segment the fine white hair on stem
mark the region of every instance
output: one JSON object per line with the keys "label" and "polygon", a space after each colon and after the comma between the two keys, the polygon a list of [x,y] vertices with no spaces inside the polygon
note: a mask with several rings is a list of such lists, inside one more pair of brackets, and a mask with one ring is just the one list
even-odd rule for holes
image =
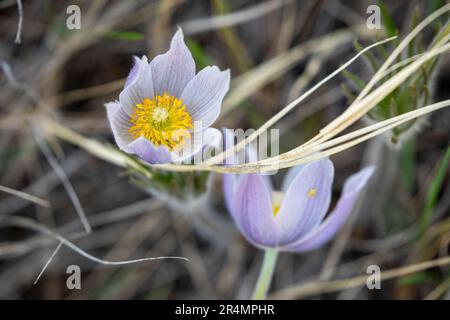
{"label": "fine white hair on stem", "polygon": [[136,259],[129,260],[115,261],[104,260],[96,257],[88,253],[76,245],[72,242],[61,235],[53,231],[44,225],[30,219],[21,217],[10,217],[3,221],[3,225],[7,225],[25,228],[31,230],[45,234],[54,239],[60,242],[80,255],[94,262],[105,265],[124,265],[137,263],[141,262],[168,259],[173,259],[189,261],[189,259],[184,257],[172,256],[151,257]]}
{"label": "fine white hair on stem", "polygon": [[15,43],[18,44],[22,43],[21,42],[21,37],[23,21],[23,11],[22,0],[17,0],[18,14],[19,15],[17,31],[15,39]]}
{"label": "fine white hair on stem", "polygon": [[17,190],[4,186],[0,185],[0,191],[8,193],[21,198],[47,208],[50,206],[49,202],[46,200],[33,195],[31,195],[25,192]]}
{"label": "fine white hair on stem", "polygon": [[73,187],[63,169],[61,168],[44,139],[40,131],[36,126],[32,125],[31,128],[35,139],[42,152],[49,163],[59,178],[73,204],[76,211],[86,232],[89,233],[93,230],[92,229],[86,216],[85,212],[77,195]]}
{"label": "fine white hair on stem", "polygon": [[33,284],[34,285],[36,285],[39,280],[51,262],[56,255],[57,254],[64,243],[63,241],[60,241],[57,247],[56,248],[53,252],[49,259],[48,259],[46,263],[38,275]]}

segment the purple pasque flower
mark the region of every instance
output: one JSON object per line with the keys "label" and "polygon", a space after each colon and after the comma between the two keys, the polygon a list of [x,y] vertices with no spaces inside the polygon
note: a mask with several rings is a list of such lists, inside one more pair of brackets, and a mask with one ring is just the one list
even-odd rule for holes
{"label": "purple pasque flower", "polygon": [[135,56],[135,63],[128,76],[124,87],[119,96],[119,101],[107,103],[106,107],[108,119],[116,142],[119,148],[125,152],[136,155],[140,158],[150,163],[156,163],[179,162],[192,157],[206,146],[220,144],[221,136],[220,131],[210,127],[215,121],[220,113],[222,101],[229,88],[230,76],[229,70],[221,71],[215,66],[208,66],[196,74],[194,60],[183,39],[182,29],[178,29],[171,41],[170,49],[166,53],[156,56],[152,61],[148,62],[145,56],[140,59]]}
{"label": "purple pasque flower", "polygon": [[304,252],[318,248],[332,238],[345,222],[350,214],[359,194],[374,171],[374,167],[367,167],[349,177],[344,185],[341,197],[333,211],[325,218],[330,205],[334,172],[333,162],[326,158],[310,163],[294,167],[289,170],[283,182],[282,191],[274,191],[266,176],[258,174],[233,175],[229,174],[224,175],[224,190],[226,204],[237,226],[243,235],[255,246],[266,248],[275,248],[282,251]]}

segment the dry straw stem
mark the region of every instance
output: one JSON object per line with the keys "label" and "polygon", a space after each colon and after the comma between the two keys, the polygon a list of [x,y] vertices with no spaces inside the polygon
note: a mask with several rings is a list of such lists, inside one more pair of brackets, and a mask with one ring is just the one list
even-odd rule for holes
{"label": "dry straw stem", "polygon": [[186,35],[192,35],[209,31],[233,26],[247,22],[267,14],[292,1],[292,0],[270,0],[245,9],[227,14],[225,14],[188,21],[181,23],[181,27]]}
{"label": "dry straw stem", "polygon": [[[274,293],[268,297],[270,299],[298,299],[310,296],[353,288],[365,285],[368,279],[368,274],[352,278],[336,280],[325,282],[313,282],[291,287]],[[427,261],[381,272],[381,280],[383,281],[400,277],[432,268],[445,266],[450,264],[450,257],[446,257],[440,259]]]}
{"label": "dry straw stem", "polygon": [[52,168],[60,180],[68,195],[73,204],[76,211],[86,232],[90,233],[92,230],[84,210],[78,197],[69,179],[64,171],[59,164],[57,160],[53,155],[49,147],[42,136],[41,132],[35,126],[31,126],[34,138],[37,144],[46,158]]}
{"label": "dry straw stem", "polygon": [[[427,26],[437,18],[450,10],[450,2],[436,11],[426,18],[411,31],[395,49],[385,62],[371,79],[355,100],[343,114],[328,125],[328,126],[321,130],[320,134],[324,136],[331,133],[339,130],[344,119],[349,119],[353,117],[353,111],[357,110],[360,106],[359,102],[363,99],[379,80],[383,77],[384,73],[395,60],[414,38]],[[437,48],[445,44],[448,40],[448,36],[440,40],[433,48]]]}
{"label": "dry straw stem", "polygon": [[50,207],[50,203],[46,200],[30,194],[20,191],[4,186],[0,185],[0,191],[8,193],[23,199],[34,203],[44,207]]}
{"label": "dry straw stem", "polygon": [[367,47],[352,58],[332,73],[323,79],[306,92],[301,96],[290,103],[276,114],[270,119],[265,123],[256,131],[247,138],[239,143],[234,147],[229,149],[222,153],[212,158],[205,162],[207,164],[215,164],[223,162],[227,158],[233,155],[234,152],[240,150],[253,141],[258,138],[258,136],[265,132],[265,131],[271,127],[292,110],[298,105],[312,94],[321,86],[330,80],[337,75],[343,70],[347,67],[359,57],[367,51],[374,47],[395,39],[394,37],[378,42]]}
{"label": "dry straw stem", "polygon": [[359,37],[366,38],[374,34],[364,25],[360,25],[350,29],[346,29],[338,30],[326,35],[309,40],[298,45],[286,52],[280,54],[264,62],[242,75],[232,81],[232,89],[223,102],[221,117],[223,117],[252,95],[256,93],[266,85],[281,76],[300,61],[310,55],[333,51],[338,46],[353,40],[355,34]]}
{"label": "dry straw stem", "polygon": [[[94,262],[105,265],[124,265],[137,263],[142,262],[159,260],[168,259],[173,259],[189,261],[190,260],[184,257],[172,256],[168,256],[154,257],[135,259],[131,260],[117,261],[111,261],[98,258],[86,252],[80,248],[68,239],[46,227],[46,226],[41,224],[36,221],[27,218],[17,217],[8,217],[3,223],[3,225],[7,225],[19,227],[31,230],[42,233],[58,241],[82,256]],[[55,251],[59,251],[58,247]]]}
{"label": "dry straw stem", "polygon": [[[367,50],[391,40],[390,38],[371,45],[359,53],[331,74],[284,108],[270,119],[253,134],[233,147],[208,160],[204,164],[191,165],[163,164],[150,167],[174,171],[192,171],[197,170],[224,173],[248,173],[265,172],[293,166],[302,163],[313,161],[345,150],[366,140],[381,134],[397,126],[423,115],[450,105],[450,100],[439,102],[380,122],[349,133],[338,138],[333,138],[361,118],[385,97],[432,58],[449,50],[450,44],[444,44],[448,39],[446,38],[435,45],[433,49],[425,53],[365,97],[361,94],[358,101],[356,101],[342,114],[331,123],[322,129],[313,139],[286,153],[257,162],[227,167],[216,165],[254,140],[310,95],[322,85],[340,72]],[[43,126],[47,131],[82,147],[103,159],[125,167],[129,166],[140,168],[144,172],[149,172],[144,168],[149,165],[131,158],[118,151],[106,147],[97,141],[85,138],[70,130],[54,122],[47,119]],[[413,38],[427,25],[439,16],[450,10],[450,5],[446,5],[428,17],[413,30],[400,44],[383,66],[375,75],[378,79],[386,74],[390,65]],[[371,91],[371,81],[366,88],[363,92]]]}
{"label": "dry straw stem", "polygon": [[[341,132],[364,115],[380,101],[399,85],[422,65],[436,55],[448,50],[448,47],[442,51],[439,51],[440,47],[449,39],[447,37],[438,42],[435,46],[436,49],[427,53],[377,89],[364,100],[363,97],[371,90],[373,86],[383,75],[386,70],[395,60],[398,56],[407,46],[417,34],[438,17],[450,10],[450,4],[447,4],[429,16],[424,20],[409,34],[405,38],[377,72],[352,105],[339,117],[320,131],[319,135],[312,139],[312,142],[316,141],[316,144],[323,142]],[[343,66],[337,70],[299,98],[287,106],[268,121],[252,135],[234,147],[211,159],[206,163],[211,164],[216,164],[221,162],[235,151],[242,149],[247,144],[253,141],[263,132],[270,127],[283,116],[287,113],[322,84],[341,71],[358,57],[357,55]],[[291,153],[300,150],[310,143],[307,143],[291,151]],[[382,43],[377,43],[363,50],[360,54],[374,46]],[[268,161],[276,161],[279,159],[269,158]],[[390,39],[384,40],[389,41]]]}
{"label": "dry straw stem", "polygon": [[52,134],[71,143],[79,146],[99,158],[121,167],[130,168],[134,169],[143,174],[148,178],[152,177],[151,173],[145,168],[148,164],[132,158],[126,155],[117,149],[100,142],[96,140],[87,138],[49,118],[43,118],[38,121],[42,129],[49,134]]}
{"label": "dry straw stem", "polygon": [[[387,69],[401,53],[418,33],[439,16],[450,10],[450,4],[441,8],[428,17],[417,26],[411,33],[407,35],[369,82],[355,101],[349,107],[345,112],[320,131],[319,135],[315,137],[308,142],[279,157],[286,157],[290,154],[304,152],[306,148],[312,145],[318,145],[336,135],[344,130],[363,116],[380,101],[429,60],[435,56],[448,50],[444,45],[448,40],[448,36],[442,39],[434,45],[433,50],[417,58],[415,62],[410,65],[374,91],[366,97],[366,93],[372,89],[373,85],[389,72]],[[249,136],[248,141],[245,140],[241,143],[244,145],[253,141],[253,137]],[[279,160],[277,158],[270,158],[269,161]],[[235,149],[240,149],[242,146],[236,145]],[[264,126],[271,122],[272,117]],[[359,53],[362,53],[371,47],[369,47]],[[352,58],[348,63],[353,62]],[[233,154],[230,152],[227,156]],[[395,64],[392,68],[396,68]],[[289,109],[289,106],[284,109]]]}
{"label": "dry straw stem", "polygon": [[[284,161],[294,159],[298,159],[299,156],[311,153],[325,148],[329,146],[328,141],[340,142],[340,139],[330,140],[334,136],[348,127],[362,117],[380,101],[396,88],[406,79],[428,61],[437,55],[449,50],[450,44],[448,44],[433,50],[425,54],[407,67],[398,73],[392,78],[387,81],[362,100],[354,110],[351,117],[346,117],[344,114],[337,118],[341,121],[339,128],[334,129],[325,134],[322,133],[327,131],[328,126],[321,130],[321,133],[306,143],[292,150],[277,157],[267,159],[254,164],[259,164],[272,163],[276,160]],[[364,133],[380,126],[389,125],[393,119],[404,119],[396,125],[399,125],[409,120],[425,114],[424,111],[430,112],[448,106],[448,101],[443,101],[444,104],[435,104],[409,112],[364,128],[361,130],[356,131],[343,136],[341,138],[353,137],[355,132]],[[380,134],[387,130],[380,131]]]}
{"label": "dry straw stem", "polygon": [[[95,140],[84,137],[60,124],[59,123],[48,118],[44,118],[40,120],[41,126],[48,133],[53,134],[67,141],[80,146],[96,156],[102,159],[122,167],[131,167],[135,169],[139,161],[134,160],[115,149],[109,148],[103,144]],[[366,48],[329,76],[323,80],[299,98],[288,105],[284,110],[289,109],[286,111],[290,111],[297,104],[304,100],[316,90],[320,86],[337,74],[366,51],[375,46],[386,42],[393,39],[393,38],[381,41]],[[267,124],[258,130],[262,132],[275,123],[287,112],[284,111],[284,113],[275,115],[272,119],[268,121],[269,127]],[[166,168],[164,169],[179,171],[190,171],[195,169],[187,168],[191,166],[182,166],[183,168],[176,166],[170,166],[170,168]],[[141,165],[146,165],[148,164],[142,163]],[[231,153],[231,149],[227,151]]]}

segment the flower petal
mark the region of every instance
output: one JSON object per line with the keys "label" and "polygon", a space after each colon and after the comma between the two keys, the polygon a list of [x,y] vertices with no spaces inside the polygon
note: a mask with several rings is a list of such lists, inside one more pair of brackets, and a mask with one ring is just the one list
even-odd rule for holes
{"label": "flower petal", "polygon": [[126,146],[130,151],[132,153],[136,154],[140,158],[145,161],[151,164],[165,163],[170,162],[170,152],[167,147],[163,146],[155,146],[149,141],[143,137],[140,137],[135,140]]}
{"label": "flower petal", "polygon": [[[256,162],[258,159],[258,155],[255,148],[253,143],[245,145],[245,148],[241,148],[239,151],[235,151],[224,160],[224,165],[235,165],[242,164],[250,162]],[[230,150],[235,147],[235,145],[242,141],[238,138],[236,142],[236,133],[234,129],[223,128],[222,130],[224,142],[223,140],[223,152]]]}
{"label": "flower petal", "polygon": [[[228,210],[235,220],[235,211],[232,206],[236,188],[240,181],[245,175],[231,174],[223,174],[223,187],[225,203]],[[226,158],[224,162],[225,166],[241,164],[247,159],[250,161],[257,161],[256,151],[248,145],[246,147]],[[223,138],[223,152],[227,151],[235,146],[235,134],[233,129],[222,128]],[[270,181],[267,176],[264,176],[264,179],[267,184],[270,194],[272,189],[271,186]],[[269,180],[268,182],[265,180]]]}
{"label": "flower petal", "polygon": [[326,220],[317,228],[316,228],[302,238],[284,247],[283,250],[301,252],[313,250],[321,246],[331,239],[342,226],[345,222],[350,214],[360,192],[366,184],[374,171],[374,167],[372,166],[364,169],[348,178],[344,186],[342,195],[335,208]]}
{"label": "flower petal", "polygon": [[125,83],[124,88],[128,87],[134,80],[136,77],[138,73],[139,65],[138,63],[134,62],[133,66],[130,71],[126,79]]}
{"label": "flower petal", "polygon": [[189,113],[194,121],[202,121],[203,127],[209,127],[216,120],[220,113],[222,101],[229,88],[230,78],[230,74],[229,70],[221,71],[215,66],[208,66],[199,72],[187,85],[182,94],[181,99],[186,106]]}
{"label": "flower petal", "polygon": [[235,193],[235,189],[237,181],[238,175],[234,174],[224,174],[223,177],[223,187],[225,204],[226,204],[228,210],[234,218],[235,210],[234,212],[234,207],[232,206]]}
{"label": "flower petal", "polygon": [[[125,87],[122,91],[119,96],[119,100],[122,107],[127,114],[131,116],[134,111],[136,104],[141,103],[146,98],[153,98],[154,94],[152,76],[146,57],[145,56],[140,59],[135,56],[135,65],[132,69],[127,79]],[[136,72],[136,75],[131,74],[134,72]],[[136,71],[132,71],[135,67]]]}
{"label": "flower petal", "polygon": [[283,180],[281,190],[284,192],[286,192],[289,187],[294,179],[305,166],[307,164],[301,164],[290,168],[287,172]]}
{"label": "flower petal", "polygon": [[[254,162],[258,161],[258,155],[256,145],[258,144],[254,143],[247,144],[243,149],[233,153],[225,159],[224,164],[227,165],[234,165]],[[239,137],[237,142],[235,141],[236,135],[235,130],[231,129],[224,128],[222,129],[223,137],[223,147],[222,151],[225,152],[228,150],[234,148],[235,144],[240,142]],[[272,192],[273,187],[269,175],[263,173],[262,176],[270,192]]]}
{"label": "flower petal", "polygon": [[300,170],[287,189],[279,211],[276,220],[279,227],[280,244],[287,243],[295,240],[302,235],[310,231],[316,224],[320,222],[327,211],[331,200],[331,188],[334,176],[334,169],[333,164],[329,159],[325,158],[318,161],[307,164]]}
{"label": "flower petal", "polygon": [[155,95],[162,95],[166,92],[170,95],[174,96],[178,98],[180,97],[185,87],[195,74],[195,63],[193,58],[183,39],[183,33],[181,29],[178,29],[171,41],[170,49],[164,54],[158,55],[150,62],[150,66],[153,77],[154,91]]}
{"label": "flower petal", "polygon": [[268,247],[277,247],[277,229],[274,218],[272,209],[271,196],[261,176],[257,174],[248,174],[239,179],[232,202],[232,209],[235,210],[234,218],[236,223],[243,234],[250,242],[257,246]]}
{"label": "flower petal", "polygon": [[127,146],[133,139],[130,135],[128,131],[130,124],[129,120],[129,116],[124,112],[119,102],[111,102],[105,104],[108,120],[113,133],[114,138],[116,143],[120,149],[128,153],[132,153]]}
{"label": "flower petal", "polygon": [[184,143],[181,149],[172,151],[171,156],[172,162],[177,163],[185,162],[186,163],[192,163],[192,159],[195,164],[202,163],[205,159],[205,152],[211,147],[215,148],[219,148],[222,139],[221,132],[214,128],[208,128],[205,130],[197,130],[193,132],[191,138],[185,139]]}

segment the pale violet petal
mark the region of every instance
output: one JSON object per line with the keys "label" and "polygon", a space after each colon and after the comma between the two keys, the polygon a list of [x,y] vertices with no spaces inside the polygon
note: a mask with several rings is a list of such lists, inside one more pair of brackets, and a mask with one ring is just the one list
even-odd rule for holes
{"label": "pale violet petal", "polygon": [[344,186],[342,195],[334,209],[321,225],[311,231],[303,237],[286,246],[281,250],[301,252],[313,250],[321,246],[331,239],[347,220],[358,197],[361,191],[373,173],[375,168],[371,166],[364,169],[348,178]]}
{"label": "pale violet petal", "polygon": [[181,29],[178,29],[172,39],[170,48],[166,53],[156,56],[150,63],[150,67],[152,72],[155,95],[162,95],[166,92],[170,95],[180,98],[181,94],[188,83],[195,75],[195,63],[193,58],[183,39],[183,33]]}
{"label": "pale violet petal", "polygon": [[122,107],[127,114],[131,116],[134,111],[136,104],[141,104],[145,98],[153,99],[154,94],[153,85],[151,71],[145,56],[141,58],[143,59],[135,58],[135,65],[137,69],[137,73],[132,79],[125,87],[122,91],[119,96],[119,100]]}
{"label": "pale violet petal", "polygon": [[134,61],[133,66],[130,71],[126,79],[125,83],[124,88],[128,87],[135,79],[138,73],[139,65],[136,61]]}
{"label": "pale violet petal", "polygon": [[298,174],[305,166],[305,164],[301,164],[290,168],[287,172],[283,180],[281,190],[285,193],[294,179]]}
{"label": "pale violet petal", "polygon": [[261,247],[275,247],[278,245],[277,236],[277,228],[273,215],[271,197],[270,193],[263,180],[261,175],[255,174],[242,175],[239,180],[234,195],[232,202],[232,207],[235,211],[233,217],[236,223],[243,234],[251,243]]}
{"label": "pale violet petal", "polygon": [[108,120],[116,143],[120,149],[128,153],[132,152],[127,146],[133,139],[130,134],[128,130],[130,126],[129,116],[124,112],[119,102],[111,102],[105,104],[107,115]]}
{"label": "pale violet petal", "polygon": [[186,107],[193,120],[202,122],[203,127],[209,127],[216,120],[220,113],[222,101],[229,88],[230,76],[229,70],[221,71],[216,66],[208,66],[199,72],[187,85],[182,94],[181,99]]}
{"label": "pale violet petal", "polygon": [[238,175],[234,174],[224,174],[223,177],[223,188],[225,204],[226,204],[228,210],[234,219],[235,213],[235,211],[233,205],[233,200],[235,193],[235,188],[237,183]]}
{"label": "pale violet petal", "polygon": [[151,164],[167,163],[170,162],[170,152],[166,146],[155,146],[148,140],[143,137],[140,137],[135,140],[129,144],[127,146],[131,153],[135,154],[141,159]]}
{"label": "pale violet petal", "polygon": [[[258,160],[258,155],[256,145],[256,143],[251,143],[246,145],[246,147],[238,151],[233,153],[225,159],[224,164],[227,165],[232,165],[248,163],[255,162]],[[226,128],[222,128],[223,138],[223,146],[222,151],[225,152],[233,147],[241,141],[235,141],[236,137],[235,130]],[[264,181],[271,193],[273,188],[271,180],[269,175],[262,174]]]}
{"label": "pale violet petal", "polygon": [[220,131],[214,128],[208,128],[204,130],[195,131],[191,133],[191,138],[186,138],[183,144],[181,149],[172,151],[171,156],[172,162],[177,163],[192,163],[199,164],[205,161],[208,156],[209,149],[219,149],[221,143],[222,137]]}
{"label": "pale violet petal", "polygon": [[280,244],[287,243],[293,241],[302,235],[305,234],[319,222],[320,222],[328,210],[331,199],[331,188],[334,176],[334,169],[333,164],[329,159],[325,158],[305,165],[303,169],[299,171],[297,175],[292,181],[286,192],[277,215],[276,220],[279,230]]}

